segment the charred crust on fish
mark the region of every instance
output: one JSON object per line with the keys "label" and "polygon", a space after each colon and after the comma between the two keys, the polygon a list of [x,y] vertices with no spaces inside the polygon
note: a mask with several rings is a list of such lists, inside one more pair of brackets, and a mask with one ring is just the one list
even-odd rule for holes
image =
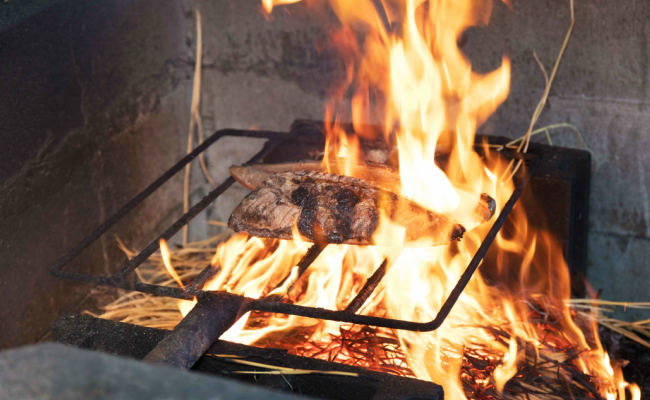
{"label": "charred crust on fish", "polygon": [[375,186],[371,183],[357,178],[312,171],[296,171],[274,174],[255,190],[249,194],[233,212],[228,225],[235,231],[245,231],[256,236],[290,239],[292,235],[292,228],[295,223],[303,238],[318,243],[351,244],[363,245],[382,244],[373,242],[373,236],[379,225],[381,209],[394,222],[405,227],[406,242],[428,240],[429,245],[443,244],[461,238],[465,230],[464,226],[452,222],[444,216],[425,209],[407,198]]}

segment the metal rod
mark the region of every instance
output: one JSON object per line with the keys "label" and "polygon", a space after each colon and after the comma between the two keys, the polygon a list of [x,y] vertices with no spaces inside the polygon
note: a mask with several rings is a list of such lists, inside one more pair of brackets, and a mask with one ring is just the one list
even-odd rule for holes
{"label": "metal rod", "polygon": [[148,363],[171,366],[186,370],[192,367],[195,363],[223,333],[230,329],[245,311],[246,298],[221,291],[208,293],[201,297],[196,305],[182,320],[143,360]]}
{"label": "metal rod", "polygon": [[[207,350],[224,333],[247,311],[245,305],[250,303],[251,299],[223,291],[204,292],[199,290],[211,274],[205,271],[217,270],[210,265],[186,288],[185,293],[194,291],[189,287],[198,281],[193,289],[200,291],[200,299],[194,307],[170,333],[145,357],[144,361],[156,364],[173,366],[183,369],[189,369]],[[299,271],[304,272],[324,249],[317,244],[313,244],[298,264]],[[272,301],[277,297],[269,296],[264,301]],[[184,289],[174,288],[180,290]]]}
{"label": "metal rod", "polygon": [[201,271],[191,282],[186,288],[186,291],[192,293],[197,293],[202,290],[205,284],[209,280],[221,271],[221,266],[214,266],[210,263],[206,268]]}
{"label": "metal rod", "polygon": [[[309,267],[324,250],[328,244],[322,246],[315,242],[308,250],[299,262],[297,266],[298,267],[298,271],[296,279],[287,289],[284,295],[279,295],[269,296],[269,299],[278,299],[289,293],[295,284],[306,271]],[[277,284],[274,290],[282,286],[291,275],[291,272]]]}
{"label": "metal rod", "polygon": [[[127,262],[122,269],[111,277],[118,282],[123,278],[123,276],[132,272],[155,252],[159,249],[159,245],[160,239],[169,240],[172,236],[178,232],[218,197],[237,181],[230,175],[224,182],[201,199],[198,203],[193,206],[174,223],[137,255]],[[270,146],[270,142],[266,142],[264,146],[251,160],[255,160],[260,159],[263,155],[267,153]]]}
{"label": "metal rod", "polygon": [[111,276],[116,282],[120,282],[124,276],[132,272],[152,255],[156,251],[160,248],[160,239],[168,240],[179,231],[219,196],[223,193],[236,182],[234,178],[230,176],[220,185],[205,196],[196,204],[189,209],[187,213],[183,214],[177,221],[164,231],[158,238],[154,240],[137,255],[127,262],[120,271]]}
{"label": "metal rod", "polygon": [[196,298],[196,294],[191,293],[179,287],[170,287],[131,281],[125,279],[116,286],[112,284],[105,286],[112,286],[127,290],[138,291],[144,293],[148,293],[157,296],[173,297],[174,298],[188,300],[192,300]]}
{"label": "metal rod", "polygon": [[370,277],[352,301],[348,305],[345,310],[346,312],[355,313],[360,309],[374,291],[383,278],[390,267],[388,264],[388,258],[386,258]]}
{"label": "metal rod", "polygon": [[[209,205],[209,201],[202,201],[193,207],[143,251],[127,263],[120,272],[110,277],[103,277],[60,270],[143,201],[208,147],[221,138],[225,136],[246,137],[268,139],[261,151],[247,162],[254,162],[260,159],[272,149],[285,134],[280,132],[258,131],[250,131],[227,129],[215,132],[189,154],[184,157],[155,181],[105,221],[101,225],[49,268],[52,276],[83,282],[116,287],[120,285],[124,275],[131,272],[149,257],[157,249],[159,238],[168,239],[179,230],[201,211]],[[204,198],[209,197],[213,200],[234,183],[234,179],[230,178]]]}

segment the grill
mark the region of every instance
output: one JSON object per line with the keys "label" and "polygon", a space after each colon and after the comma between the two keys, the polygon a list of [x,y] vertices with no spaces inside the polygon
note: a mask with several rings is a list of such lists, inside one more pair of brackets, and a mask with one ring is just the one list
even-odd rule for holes
{"label": "grill", "polygon": [[[539,164],[539,158],[533,154],[523,154],[501,147],[499,157],[523,162],[526,167],[520,168],[515,177],[515,190],[497,217],[484,240],[434,319],[428,322],[416,322],[361,315],[356,313],[372,293],[390,267],[385,260],[344,310],[336,311],[284,303],[276,296],[254,299],[221,291],[203,291],[202,286],[219,271],[209,265],[184,289],[135,282],[133,272],[158,249],[160,239],[168,240],[229,188],[236,181],[230,177],[208,194],[126,264],[116,273],[108,277],[75,273],[62,270],[66,265],[151,194],[210,146],[227,136],[267,139],[263,149],[246,163],[253,163],[272,158],[273,153],[300,142],[302,136],[318,139],[320,131],[307,124],[295,124],[289,134],[276,132],[226,129],[216,132],[111,217],[50,268],[55,277],[86,283],[114,287],[157,295],[189,300],[197,298],[198,302],[194,308],[176,327],[173,332],[145,357],[145,361],[188,369],[204,354],[207,349],[245,313],[252,311],[287,314],[311,318],[394,329],[425,332],[434,330],[441,326],[478,267]],[[315,243],[298,264],[299,278],[324,249]]]}

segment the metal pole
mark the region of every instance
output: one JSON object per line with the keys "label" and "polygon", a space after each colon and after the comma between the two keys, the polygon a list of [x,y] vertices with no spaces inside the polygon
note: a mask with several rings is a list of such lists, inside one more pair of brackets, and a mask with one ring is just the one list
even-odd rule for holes
{"label": "metal pole", "polygon": [[221,291],[217,292],[209,292],[202,296],[196,305],[170,333],[145,357],[144,361],[153,364],[173,366],[185,370],[191,368],[195,363],[209,348],[224,333],[247,311],[245,306],[248,299],[229,293]]}

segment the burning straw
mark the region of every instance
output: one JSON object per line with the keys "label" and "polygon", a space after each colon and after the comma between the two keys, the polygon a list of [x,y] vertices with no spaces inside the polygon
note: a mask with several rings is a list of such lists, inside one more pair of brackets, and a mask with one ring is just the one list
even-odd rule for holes
{"label": "burning straw", "polygon": [[[539,295],[535,300],[527,300],[527,324],[546,332],[544,340],[536,344],[521,339],[514,335],[510,326],[471,326],[485,331],[507,348],[512,339],[516,341],[518,351],[516,372],[500,391],[496,384],[495,375],[504,361],[504,356],[480,345],[462,347],[462,365],[459,373],[464,392],[468,399],[601,399],[598,389],[599,381],[583,373],[579,365],[579,357],[586,357],[566,339],[561,324],[562,312],[554,308],[549,300]],[[269,347],[285,349],[292,354],[352,365],[401,376],[415,377],[409,366],[409,358],[401,347],[398,336],[392,330],[336,324],[324,328],[330,321],[311,326],[302,327],[265,336],[253,345],[264,348]],[[117,299],[102,307],[100,313],[85,313],[101,318],[161,329],[172,329],[183,317],[181,309],[190,302],[136,292],[121,291]],[[599,339],[590,335],[593,321],[650,348],[650,320],[626,322],[607,316],[617,306],[650,310],[650,303],[624,303],[593,299],[570,299],[572,318],[593,346]],[[188,247],[170,247],[170,257],[179,278],[186,286],[205,267],[216,250],[216,245],[228,238],[229,233],[225,232],[208,240],[188,243]],[[169,286],[178,286],[165,267],[162,256],[158,251],[136,271],[141,282]],[[256,312],[247,322],[247,329],[262,327],[268,315]],[[118,240],[118,245],[130,259],[137,254]],[[451,354],[457,346],[451,343],[440,343]]]}

